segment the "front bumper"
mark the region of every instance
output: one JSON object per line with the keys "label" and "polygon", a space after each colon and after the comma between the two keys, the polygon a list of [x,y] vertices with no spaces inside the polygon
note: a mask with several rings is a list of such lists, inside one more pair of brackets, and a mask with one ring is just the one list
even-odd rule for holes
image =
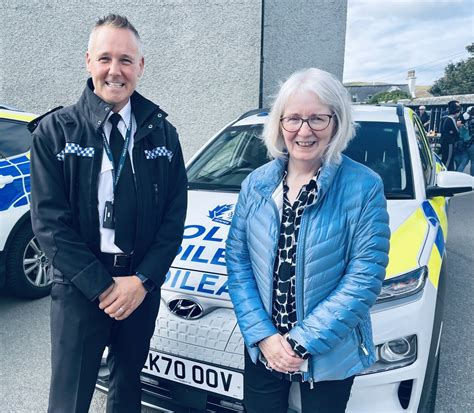
{"label": "front bumper", "polygon": [[[206,392],[202,390],[196,389],[177,383],[147,375],[148,374],[141,374],[142,388],[142,405],[157,411],[168,413],[186,413],[195,412],[196,410],[208,413],[241,413],[245,411],[241,401],[235,400]],[[95,387],[106,394],[108,390],[108,368],[103,366],[100,370],[98,379]]]}
{"label": "front bumper", "polygon": [[[379,344],[406,336],[417,335],[417,357],[413,363],[404,367],[358,376],[355,381],[347,408],[348,413],[385,412],[409,412],[414,413],[418,411],[425,385],[425,376],[429,365],[436,362],[441,331],[432,337],[437,301],[437,290],[431,282],[427,282],[424,289],[416,295],[402,300],[377,305],[371,313],[374,333],[374,343]],[[211,393],[143,373],[142,377],[143,389],[143,404],[159,411],[180,413],[191,412],[191,408],[210,413],[231,413],[244,411],[242,401]],[[299,391],[294,385],[290,395],[290,406],[295,412],[299,411]],[[98,388],[103,391],[107,389],[107,369],[103,366],[98,383]],[[432,350],[433,342],[436,349],[435,354]]]}

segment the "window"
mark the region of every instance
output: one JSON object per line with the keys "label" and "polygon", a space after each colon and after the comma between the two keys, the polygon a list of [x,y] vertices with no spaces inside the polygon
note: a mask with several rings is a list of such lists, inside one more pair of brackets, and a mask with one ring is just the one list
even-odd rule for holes
{"label": "window", "polygon": [[215,140],[211,144],[201,155],[187,170],[190,189],[197,189],[240,190],[240,185],[247,175],[255,169],[268,161],[266,148],[260,138],[262,131],[262,125],[233,128],[226,130]]}
{"label": "window", "polygon": [[8,157],[27,152],[30,148],[32,141],[32,136],[26,126],[27,124],[23,122],[4,120],[0,120],[0,157]]}
{"label": "window", "polygon": [[374,170],[382,179],[384,184],[385,196],[389,199],[405,199],[414,197],[411,166],[406,133],[399,123],[389,122],[357,122],[356,136],[350,143],[344,154]]}
{"label": "window", "polygon": [[414,116],[413,121],[417,144],[424,176],[425,186],[430,184],[431,182],[433,171],[433,161],[431,155],[431,151],[427,142],[424,130],[421,126],[418,118]]}
{"label": "window", "polygon": [[[260,137],[262,130],[262,125],[252,125],[227,129],[213,141],[189,167],[188,172],[189,189],[196,189],[228,191],[239,192],[241,183],[250,172],[268,161],[266,149]],[[391,199],[402,199],[413,198],[413,191],[412,174],[405,129],[398,123],[370,122],[359,122],[355,136],[344,154],[369,167],[381,176],[384,184],[386,198]]]}

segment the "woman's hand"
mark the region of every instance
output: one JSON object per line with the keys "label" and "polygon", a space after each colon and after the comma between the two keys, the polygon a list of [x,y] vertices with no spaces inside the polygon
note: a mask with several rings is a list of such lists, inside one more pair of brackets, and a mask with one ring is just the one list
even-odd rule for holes
{"label": "woman's hand", "polygon": [[304,360],[296,355],[287,341],[282,335],[277,333],[259,342],[258,346],[267,361],[269,367],[276,371],[283,373],[293,372],[299,370]]}

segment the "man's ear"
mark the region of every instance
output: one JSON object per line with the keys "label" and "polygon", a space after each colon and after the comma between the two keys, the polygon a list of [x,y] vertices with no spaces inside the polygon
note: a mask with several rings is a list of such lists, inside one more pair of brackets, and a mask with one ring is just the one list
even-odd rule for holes
{"label": "man's ear", "polygon": [[144,72],[144,57],[142,56],[139,64],[140,70],[138,76],[139,78],[142,77],[142,76]]}
{"label": "man's ear", "polygon": [[91,57],[89,51],[86,51],[85,59],[87,71],[90,73],[91,72],[90,69],[90,65]]}

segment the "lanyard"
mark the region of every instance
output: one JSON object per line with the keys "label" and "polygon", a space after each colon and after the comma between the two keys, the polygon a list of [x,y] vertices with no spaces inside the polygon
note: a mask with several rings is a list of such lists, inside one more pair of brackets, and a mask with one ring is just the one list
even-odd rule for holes
{"label": "lanyard", "polygon": [[130,115],[130,120],[129,125],[126,132],[126,136],[124,141],[124,145],[122,150],[117,169],[115,172],[115,167],[113,157],[110,146],[105,135],[104,131],[102,129],[103,142],[106,153],[112,165],[113,187],[114,192],[124,166],[128,150],[129,142],[131,137],[132,119],[132,112]]}

